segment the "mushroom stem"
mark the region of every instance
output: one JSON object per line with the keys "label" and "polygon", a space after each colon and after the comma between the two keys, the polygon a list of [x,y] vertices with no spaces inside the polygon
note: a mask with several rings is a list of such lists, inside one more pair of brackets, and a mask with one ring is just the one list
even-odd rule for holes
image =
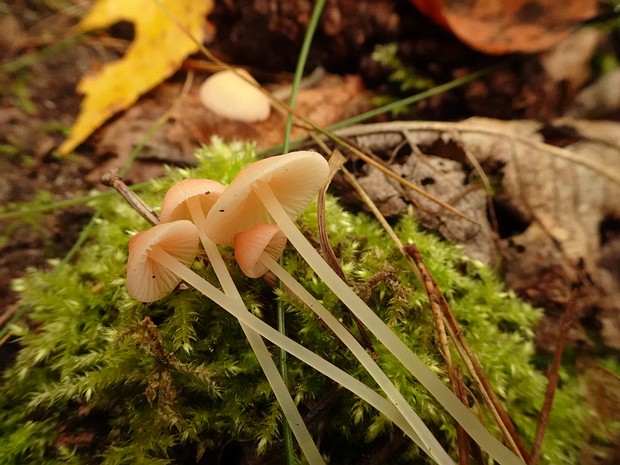
{"label": "mushroom stem", "polygon": [[319,276],[336,295],[385,346],[420,382],[481,447],[494,459],[502,465],[523,465],[523,462],[489,432],[472,413],[442,382],[385,324],[364,302],[354,291],[345,284],[323,259],[298,229],[281,205],[266,182],[258,180],[253,185],[253,189],[273,219],[300,254]]}
{"label": "mushroom stem", "polygon": [[276,275],[287,288],[300,299],[325,322],[334,333],[351,351],[377,383],[411,426],[417,433],[425,446],[423,450],[433,458],[439,464],[450,464],[454,463],[430,431],[391,381],[356,339],[338,320],[334,315],[330,312],[302,286],[282,267],[270,255],[264,254],[260,257],[260,262]]}
{"label": "mushroom stem", "polygon": [[[298,443],[305,457],[310,465],[324,465],[325,463],[308,430],[289,392],[287,387],[262,338],[258,333],[240,321],[241,327],[266,377]],[[240,294],[227,268],[216,244],[207,237],[205,231],[205,214],[197,197],[193,196],[186,201],[193,222],[198,229],[200,239],[210,262],[225,294],[233,299],[247,311]]]}
{"label": "mushroom stem", "polygon": [[203,294],[248,327],[297,358],[338,383],[365,401],[391,420],[421,448],[421,442],[418,436],[394,405],[366,385],[324,359],[276,330],[249,312],[242,303],[228,296],[159,247],[155,246],[149,251],[149,258],[163,266]]}

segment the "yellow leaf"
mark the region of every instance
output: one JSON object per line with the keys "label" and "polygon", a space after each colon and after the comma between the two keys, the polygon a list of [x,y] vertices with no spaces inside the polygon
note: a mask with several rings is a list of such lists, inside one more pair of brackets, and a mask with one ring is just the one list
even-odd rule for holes
{"label": "yellow leaf", "polygon": [[82,77],[77,90],[84,94],[80,113],[72,128],[71,135],[59,148],[60,154],[66,154],[72,151],[103,123],[114,114],[131,106],[144,93],[150,90],[175,72],[188,55],[198,50],[197,44],[189,38],[188,33],[198,41],[202,42],[205,18],[214,4],[209,0],[98,0],[92,9],[83,19],[78,27],[84,31],[106,27],[120,21],[129,21],[135,24],[135,39],[122,59],[105,65],[96,75]]}

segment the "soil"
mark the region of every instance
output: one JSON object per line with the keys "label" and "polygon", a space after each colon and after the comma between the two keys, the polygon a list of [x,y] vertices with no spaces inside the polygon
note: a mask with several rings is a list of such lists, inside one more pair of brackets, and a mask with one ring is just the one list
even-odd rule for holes
{"label": "soil", "polygon": [[[125,22],[42,56],[33,55],[61,42],[85,11],[82,2],[75,2],[70,9],[60,9],[55,2],[30,2],[18,0],[5,5],[0,21],[0,134],[0,203],[9,211],[22,212],[27,201],[43,206],[54,200],[77,198],[94,189],[101,189],[100,174],[124,161],[154,123],[182,91],[187,69],[193,69],[199,77],[207,76],[196,63],[203,57],[192,57],[178,74],[142,98],[135,107],[109,121],[72,155],[61,158],[54,154],[78,112],[81,98],[75,90],[80,77],[121,56],[133,37],[133,27]],[[334,80],[317,88],[307,105],[346,95],[326,121],[326,125],[370,107],[369,94],[398,94],[402,92],[389,78],[391,70],[371,59],[375,45],[395,41],[402,59],[435,83],[445,82],[484,67],[503,63],[504,58],[475,52],[415,10],[410,2],[391,0],[329,0],[308,60],[307,70],[322,65]],[[550,75],[543,54],[514,55],[508,64],[470,84],[420,102],[407,117],[451,122],[472,116],[549,121],[567,112],[580,89],[595,78],[596,69],[590,65],[595,57],[620,49],[620,41],[613,34],[601,35],[596,45],[583,56],[589,72],[586,77]],[[207,45],[225,61],[248,67],[262,83],[273,84],[291,76],[312,9],[313,1],[218,0],[210,19],[217,32]],[[28,267],[45,268],[49,259],[62,257],[71,249],[91,213],[87,207],[81,205],[0,221],[0,320],[12,317],[17,296],[11,289],[11,281],[23,274]],[[143,149],[127,180],[136,182],[162,174],[165,164],[192,165],[191,151],[217,132],[224,136],[258,140],[259,146],[267,147],[279,139],[281,119],[272,119],[265,130],[196,118],[198,103],[189,96],[183,111],[176,114]],[[620,236],[620,219],[612,218],[601,227],[608,243]],[[538,285],[535,303],[562,312],[552,297],[545,299],[545,288]],[[619,269],[617,248],[610,248],[603,260],[611,270]],[[594,310],[583,328],[595,333],[601,329]],[[498,209],[503,225],[515,223],[514,212]],[[8,360],[13,344],[3,344],[0,359]],[[610,348],[598,346],[596,350],[617,355]],[[553,294],[553,278],[549,278],[548,296]],[[539,337],[555,338],[542,330]],[[617,107],[610,114],[620,114]]]}

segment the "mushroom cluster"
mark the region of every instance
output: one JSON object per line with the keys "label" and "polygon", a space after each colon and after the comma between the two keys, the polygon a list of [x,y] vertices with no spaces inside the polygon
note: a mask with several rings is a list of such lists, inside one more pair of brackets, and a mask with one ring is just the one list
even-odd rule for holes
{"label": "mushroom cluster", "polygon": [[[145,302],[157,300],[171,292],[182,279],[238,319],[270,383],[303,453],[310,464],[323,464],[323,460],[265,346],[262,336],[334,380],[371,404],[392,421],[437,463],[453,465],[453,461],[388,377],[342,323],[277,263],[288,240],[319,277],[368,329],[437,400],[490,456],[500,464],[515,465],[524,463],[488,432],[473,414],[328,265],[299,230],[294,221],[300,216],[327,181],[329,165],[319,153],[308,151],[300,151],[261,160],[245,166],[227,187],[210,180],[185,180],[172,187],[163,201],[160,224],[131,238],[129,249],[127,285],[130,296]],[[314,312],[349,349],[382,389],[387,399],[319,356],[274,329],[247,310],[216,245],[233,246],[236,262],[247,276],[257,278],[271,270],[286,288]],[[199,251],[199,243],[203,247],[223,290],[218,289],[189,268]]]}

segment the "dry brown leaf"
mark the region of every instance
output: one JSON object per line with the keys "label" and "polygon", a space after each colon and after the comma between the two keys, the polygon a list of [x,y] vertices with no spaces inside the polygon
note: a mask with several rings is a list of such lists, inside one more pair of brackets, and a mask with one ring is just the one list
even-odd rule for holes
{"label": "dry brown leaf", "polygon": [[[498,253],[504,258],[506,282],[535,303],[553,311],[561,311],[572,297],[572,284],[579,279],[581,269],[588,273],[594,283],[588,298],[581,299],[577,304],[582,316],[596,317],[595,312],[605,315],[603,338],[620,334],[620,291],[617,275],[615,281],[610,275],[619,264],[602,266],[602,248],[604,244],[600,233],[603,223],[620,221],[620,124],[611,122],[582,122],[565,119],[555,123],[557,131],[563,130],[576,140],[569,147],[561,148],[543,143],[542,123],[530,121],[505,122],[495,120],[477,119],[457,123],[394,122],[350,128],[339,132],[342,136],[357,136],[357,144],[377,148],[385,139],[391,142],[382,151],[387,154],[400,144],[397,169],[407,176],[407,165],[422,166],[419,157],[410,154],[413,150],[402,146],[417,147],[426,154],[438,155],[449,159],[442,162],[445,168],[455,160],[467,167],[466,153],[473,156],[497,184],[496,205],[500,207],[499,216],[501,239],[496,244]],[[434,189],[434,194],[458,207],[453,200],[466,198],[468,176],[476,176],[471,167],[460,170],[460,175],[441,167],[437,170],[417,174],[418,183]],[[433,206],[437,229],[452,240],[467,233],[459,219],[453,219]],[[484,203],[480,202],[468,215],[475,215],[480,224],[484,224]],[[380,191],[368,193],[379,202],[385,193],[386,179],[378,184]],[[472,252],[472,238],[464,242],[476,258],[484,257],[475,246]],[[585,338],[585,332],[576,329],[575,338]],[[450,237],[446,229],[460,232]],[[488,246],[493,235],[483,238]],[[425,215],[418,208],[415,215]],[[486,224],[477,235],[484,234]]]}
{"label": "dry brown leaf", "polygon": [[[461,163],[441,157],[420,153],[404,158],[398,158],[388,165],[396,173],[438,199],[451,205],[463,214],[467,219],[458,216],[446,210],[433,201],[405,188],[398,182],[387,177],[378,170],[367,166],[357,172],[358,182],[370,196],[383,215],[388,218],[403,214],[407,211],[409,204],[413,205],[416,218],[425,226],[440,233],[446,239],[462,245],[466,254],[485,263],[495,263],[498,257],[491,228],[486,218],[487,199],[482,185],[470,185]],[[345,188],[341,194],[345,201],[359,202],[356,198],[351,201],[350,196],[354,194]]]}
{"label": "dry brown leaf", "polygon": [[620,116],[620,69],[617,68],[605,74],[578,94],[572,106],[566,114],[575,118],[602,118],[617,119],[613,116]]}
{"label": "dry brown leaf", "polygon": [[431,0],[411,0],[419,10],[429,16],[437,23],[450,30],[464,42],[473,48],[489,54],[502,54],[518,52],[532,52],[547,49],[559,42],[574,30],[580,22],[591,18],[597,13],[597,0],[568,0],[561,2],[561,8],[556,0],[475,0],[469,1]]}

